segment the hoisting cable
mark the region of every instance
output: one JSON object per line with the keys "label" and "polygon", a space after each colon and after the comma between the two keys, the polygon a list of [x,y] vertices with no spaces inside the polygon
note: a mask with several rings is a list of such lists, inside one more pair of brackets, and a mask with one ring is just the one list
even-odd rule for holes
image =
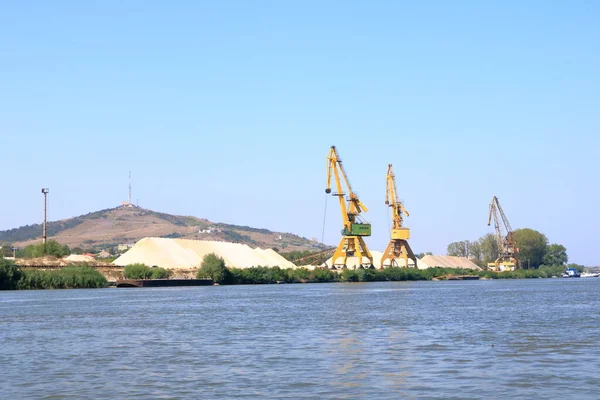
{"label": "hoisting cable", "polygon": [[327,210],[327,201],[329,196],[328,196],[326,192],[325,197],[324,214],[322,230],[322,237],[321,244],[325,245],[324,244],[324,237],[326,220]]}

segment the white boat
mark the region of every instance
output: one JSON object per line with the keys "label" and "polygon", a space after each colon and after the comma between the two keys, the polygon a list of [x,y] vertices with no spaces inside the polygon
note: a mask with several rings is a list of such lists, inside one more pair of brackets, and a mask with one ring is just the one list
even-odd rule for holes
{"label": "white boat", "polygon": [[580,277],[583,278],[596,277],[600,277],[600,273],[591,273],[583,272],[585,273],[581,273]]}
{"label": "white boat", "polygon": [[562,277],[565,278],[576,278],[581,277],[581,275],[576,268],[568,268],[563,272]]}

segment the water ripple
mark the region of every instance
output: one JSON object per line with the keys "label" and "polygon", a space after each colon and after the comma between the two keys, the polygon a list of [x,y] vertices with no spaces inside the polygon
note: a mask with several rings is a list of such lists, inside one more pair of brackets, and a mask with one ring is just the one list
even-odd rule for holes
{"label": "water ripple", "polygon": [[562,398],[597,399],[595,371],[600,367],[599,331],[600,313],[599,278],[576,281],[554,280],[456,282],[411,282],[356,284],[321,284],[151,289],[122,289],[0,292],[1,398],[14,398],[194,399],[201,398],[229,399],[338,398],[417,399]]}

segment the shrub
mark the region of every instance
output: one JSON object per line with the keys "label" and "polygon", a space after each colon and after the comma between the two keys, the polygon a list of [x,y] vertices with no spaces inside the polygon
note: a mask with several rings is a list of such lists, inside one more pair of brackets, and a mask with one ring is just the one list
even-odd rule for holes
{"label": "shrub", "polygon": [[0,257],[0,290],[10,290],[17,289],[17,285],[23,274],[19,267],[12,261]]}
{"label": "shrub", "polygon": [[105,277],[99,272],[93,268],[85,265],[72,265],[56,270],[29,270],[24,272],[18,283],[18,289],[55,289],[78,288],[99,288],[106,287],[108,283]]}
{"label": "shrub", "polygon": [[208,278],[212,279],[215,283],[222,284],[228,283],[232,280],[232,276],[231,272],[227,269],[223,258],[219,257],[213,253],[204,255],[202,263],[196,277],[199,279],[202,278]]}
{"label": "shrub", "polygon": [[171,271],[163,268],[155,267],[149,267],[144,264],[137,263],[125,266],[123,274],[126,279],[165,279],[170,277]]}
{"label": "shrub", "polygon": [[306,268],[298,268],[294,269],[288,269],[287,272],[289,278],[291,282],[307,282],[309,279],[311,272],[311,271]]}
{"label": "shrub", "polygon": [[171,275],[171,271],[163,268],[155,267],[151,269],[151,279],[166,279],[170,277]]}
{"label": "shrub", "polygon": [[340,280],[343,282],[358,282],[359,278],[356,270],[344,269],[340,274]]}
{"label": "shrub", "polygon": [[32,258],[41,257],[47,255],[54,256],[60,258],[69,255],[71,252],[67,245],[62,245],[54,240],[48,240],[45,245],[42,243],[26,246],[23,251],[24,257],[27,258]]}
{"label": "shrub", "polygon": [[333,282],[338,280],[337,274],[333,272],[326,268],[316,268],[310,273],[309,278],[310,282]]}

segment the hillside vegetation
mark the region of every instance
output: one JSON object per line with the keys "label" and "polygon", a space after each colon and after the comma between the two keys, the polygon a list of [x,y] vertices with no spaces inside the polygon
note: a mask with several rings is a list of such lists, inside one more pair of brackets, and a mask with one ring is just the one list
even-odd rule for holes
{"label": "hillside vegetation", "polygon": [[[252,247],[275,248],[282,251],[309,250],[319,250],[317,243],[297,235],[244,226],[212,222],[208,220],[191,216],[180,216],[162,213],[137,207],[118,207],[103,210],[63,220],[48,222],[47,227],[48,237],[70,247],[91,251],[114,248],[120,244],[132,244],[145,237],[154,237],[225,241],[246,244]],[[42,228],[40,224],[34,224],[0,232],[0,245],[7,247],[14,245],[21,248],[40,241]]]}

